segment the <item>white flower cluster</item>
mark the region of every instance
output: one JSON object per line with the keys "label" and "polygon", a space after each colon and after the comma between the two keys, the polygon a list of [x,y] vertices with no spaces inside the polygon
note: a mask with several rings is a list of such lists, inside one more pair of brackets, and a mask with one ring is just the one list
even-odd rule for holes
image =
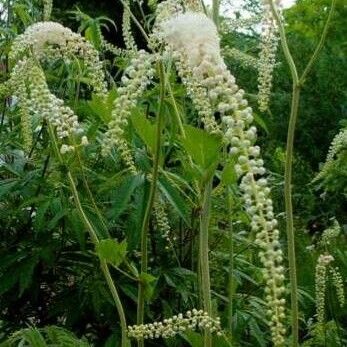
{"label": "white flower cluster", "polygon": [[[246,210],[251,217],[251,229],[256,232],[256,242],[262,249],[259,255],[264,267],[264,277],[266,281],[266,297],[268,305],[272,335],[275,346],[283,346],[285,330],[283,323],[285,317],[284,310],[285,302],[283,298],[284,286],[284,270],[282,264],[283,258],[279,240],[279,231],[277,227],[277,221],[274,217],[273,206],[268,185],[267,179],[262,177],[265,173],[264,163],[260,156],[260,148],[254,144],[257,132],[255,127],[251,125],[253,121],[252,110],[244,96],[244,91],[236,86],[235,79],[227,69],[221,57],[217,32],[213,22],[202,14],[186,13],[164,22],[163,28],[167,41],[173,52],[173,56],[180,61],[176,63],[179,71],[186,60],[190,73],[182,76],[185,84],[191,83],[195,84],[199,83],[199,87],[206,99],[198,101],[206,104],[210,111],[219,112],[224,132],[224,140],[230,147],[230,154],[238,159],[235,169],[238,176],[242,177],[240,187],[243,193],[246,205]],[[196,98],[202,96],[192,93],[191,97]]]}
{"label": "white flower cluster", "polygon": [[278,28],[274,18],[271,11],[268,6],[269,5],[264,5],[263,8],[262,29],[261,38],[259,58],[258,69],[258,99],[259,109],[263,112],[268,109],[272,85],[273,73],[276,61],[276,53],[279,39],[278,34]]}
{"label": "white flower cluster", "polygon": [[319,324],[324,323],[325,313],[325,303],[326,281],[326,276],[327,268],[334,259],[330,254],[323,254],[319,256],[316,267],[315,278],[316,307],[317,319]]}
{"label": "white flower cluster", "polygon": [[134,38],[132,34],[131,25],[131,18],[129,10],[130,6],[130,0],[124,0],[125,5],[124,8],[122,20],[122,30],[123,38],[125,45],[126,49],[132,51],[136,51],[137,47]]}
{"label": "white flower cluster", "polygon": [[155,13],[155,20],[150,37],[149,47],[153,50],[157,49],[163,41],[162,24],[163,22],[176,15],[183,12],[183,8],[180,3],[176,0],[168,0],[161,2],[157,5]]}
{"label": "white flower cluster", "polygon": [[[22,126],[24,128],[23,138],[27,141],[26,137],[30,136],[32,124],[32,117],[39,119],[43,118],[50,122],[56,129],[58,138],[63,139],[67,138],[73,134],[79,134],[83,131],[78,121],[77,117],[69,107],[65,106],[63,101],[51,93],[48,87],[43,70],[31,59],[24,58],[17,63],[11,73],[11,77],[9,81],[13,93],[18,99],[18,103],[21,110],[22,122]],[[63,143],[61,150],[62,154],[74,149],[74,147]]]}
{"label": "white flower cluster", "polygon": [[65,62],[69,62],[75,56],[82,58],[86,67],[86,73],[94,92],[102,96],[107,95],[107,87],[105,81],[105,76],[102,65],[98,53],[89,42],[86,41],[83,37],[58,23],[52,22],[38,22],[28,27],[23,34],[17,36],[13,43],[9,56],[12,61],[17,61],[21,59],[25,56],[29,57],[32,55],[41,62],[52,61],[63,58]]}
{"label": "white flower cluster", "polygon": [[189,329],[189,330],[204,329],[212,333],[216,333],[217,335],[221,335],[220,318],[212,319],[205,311],[193,309],[192,311],[187,311],[185,315],[181,313],[168,319],[164,319],[163,322],[156,322],[148,324],[129,326],[128,329],[128,335],[130,338],[141,339],[168,338],[172,337]]}
{"label": "white flower cluster", "polygon": [[112,113],[112,119],[108,125],[108,129],[104,137],[102,154],[106,156],[115,145],[125,163],[134,174],[136,170],[133,158],[127,142],[124,136],[124,131],[128,123],[128,118],[130,117],[132,109],[136,106],[137,100],[139,99],[150,83],[155,72],[152,66],[153,60],[153,56],[143,50],[140,50],[135,54],[121,79],[122,86],[117,89],[118,96],[114,103]]}

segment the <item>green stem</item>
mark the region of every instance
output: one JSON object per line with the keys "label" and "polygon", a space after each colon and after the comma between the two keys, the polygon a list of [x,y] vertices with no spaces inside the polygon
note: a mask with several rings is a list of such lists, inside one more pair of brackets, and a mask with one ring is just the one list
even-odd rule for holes
{"label": "green stem", "polygon": [[316,48],[305,69],[301,77],[300,78],[299,84],[302,85],[305,83],[305,80],[312,67],[319,55],[324,45],[325,40],[328,32],[329,27],[335,7],[336,3],[336,0],[332,0],[331,5],[331,6],[322,34],[319,43],[318,43]]}
{"label": "green stem", "polygon": [[231,335],[232,333],[233,315],[233,297],[234,283],[233,279],[234,265],[234,244],[233,231],[232,208],[232,202],[231,189],[227,187],[228,212],[229,214],[229,265],[228,288],[228,296],[229,302],[228,311],[228,325],[230,333]]}
{"label": "green stem", "polygon": [[[201,275],[201,286],[203,302],[204,311],[207,312],[210,317],[212,317],[212,307],[210,289],[209,257],[209,243],[208,245],[209,235],[210,209],[212,188],[212,179],[209,179],[204,188],[202,204],[202,208],[200,216],[199,250],[200,271]],[[204,347],[211,347],[212,345],[211,333],[205,330],[204,341]]]}
{"label": "green stem", "polygon": [[292,90],[292,94],[291,109],[287,136],[284,187],[285,202],[286,218],[286,224],[288,248],[288,253],[289,269],[291,289],[291,304],[292,326],[292,346],[297,347],[299,338],[298,305],[297,276],[296,266],[295,245],[294,223],[292,199],[292,178],[293,152],[296,124],[300,99],[300,89],[303,85],[307,76],[318,56],[323,46],[328,30],[329,25],[335,5],[336,0],[332,0],[332,5],[319,42],[300,79],[299,77],[296,66],[288,46],[284,26],[276,7],[273,1],[270,1],[271,9],[278,26],[283,52],[290,69],[293,83]]}
{"label": "green stem", "polygon": [[169,81],[168,80],[166,85],[168,89],[169,94],[174,110],[174,112],[177,122],[180,132],[183,138],[186,138],[186,136],[182,121],[180,113],[178,109],[176,101],[172,90],[171,85]]}
{"label": "green stem", "polygon": [[298,303],[297,280],[295,245],[294,222],[292,200],[292,176],[293,154],[294,141],[296,121],[297,121],[299,101],[300,97],[300,87],[294,84],[293,89],[291,111],[289,122],[287,137],[286,154],[284,184],[285,205],[286,215],[287,242],[288,244],[288,255],[291,293],[292,330],[292,346],[294,347],[298,346],[298,332],[299,328],[298,324]]}
{"label": "green stem", "polygon": [[220,0],[213,0],[212,7],[212,18],[217,28],[218,30],[219,28],[219,14],[220,4]]}
{"label": "green stem", "polygon": [[[121,347],[128,347],[127,331],[127,327],[126,320],[123,307],[106,262],[99,257],[101,269],[105,278],[110,291],[116,306],[119,315],[122,335],[121,340]],[[83,209],[73,177],[70,170],[68,170],[67,175],[71,191],[73,195],[74,201],[80,217],[88,231],[91,239],[95,247],[99,242],[97,234],[85,213]],[[53,148],[56,155],[60,164],[64,166],[64,162],[61,154],[60,154],[54,131],[52,125],[48,123],[49,134],[53,144]]]}
{"label": "green stem", "polygon": [[279,30],[283,52],[290,69],[293,83],[293,89],[291,109],[287,137],[284,186],[286,220],[286,226],[288,249],[289,270],[291,294],[291,318],[292,340],[292,346],[297,347],[299,335],[298,308],[297,277],[295,247],[294,222],[292,200],[292,173],[293,151],[295,128],[298,112],[300,94],[299,79],[297,69],[294,61],[288,46],[284,27],[281,19],[276,7],[272,1],[270,1],[272,12],[276,20]]}
{"label": "green stem", "polygon": [[[156,136],[155,150],[153,158],[153,167],[150,190],[141,230],[141,274],[147,273],[148,263],[148,247],[147,249],[149,223],[151,214],[153,207],[158,177],[160,153],[161,139],[163,116],[163,111],[165,92],[165,79],[163,66],[160,62],[158,66],[160,77],[160,95],[157,119]],[[145,296],[145,286],[142,280],[140,278],[138,292],[137,315],[137,325],[143,324],[144,320]],[[144,346],[143,339],[138,341],[138,346]]]}

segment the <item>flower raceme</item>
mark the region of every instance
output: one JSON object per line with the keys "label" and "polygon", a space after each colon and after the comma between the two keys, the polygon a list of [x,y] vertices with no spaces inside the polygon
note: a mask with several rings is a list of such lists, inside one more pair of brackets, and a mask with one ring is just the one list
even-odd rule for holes
{"label": "flower raceme", "polygon": [[[253,119],[252,110],[244,96],[244,91],[237,86],[234,76],[228,71],[220,53],[219,40],[217,30],[213,22],[204,15],[199,13],[188,12],[176,16],[162,23],[163,36],[168,48],[174,58],[179,73],[208,132],[222,131],[226,146],[230,147],[230,156],[236,159],[235,171],[241,180],[240,187],[244,197],[246,210],[250,216],[252,229],[256,234],[256,241],[261,249],[259,256],[264,266],[265,289],[273,341],[276,347],[283,345],[285,329],[283,324],[285,299],[283,299],[284,285],[284,274],[282,254],[279,241],[279,231],[277,227],[277,221],[274,217],[273,206],[267,180],[263,175],[265,174],[264,162],[260,157],[260,148],[254,144],[257,136],[257,129],[252,125]],[[217,124],[214,115],[215,111],[221,115],[221,124]]]}
{"label": "flower raceme", "polygon": [[[60,140],[67,140],[72,134],[77,135],[83,132],[77,117],[71,108],[65,105],[63,101],[55,96],[49,89],[42,66],[46,63],[62,59],[67,63],[75,57],[83,59],[86,67],[86,73],[94,92],[104,98],[107,93],[107,88],[101,62],[97,51],[83,37],[58,23],[52,22],[39,22],[28,27],[23,34],[19,35],[14,41],[9,56],[10,60],[15,63],[8,84],[13,94],[17,98],[20,109],[24,143],[26,148],[30,147],[33,117],[37,120],[43,118],[56,127],[57,135]],[[75,148],[68,142],[61,145],[61,153],[65,154]],[[87,139],[83,136],[81,143],[86,145]]]}
{"label": "flower raceme", "polygon": [[87,41],[83,37],[58,23],[54,22],[38,22],[28,27],[23,34],[19,35],[14,41],[9,55],[9,59],[16,62],[24,57],[33,57],[41,63],[56,61],[62,58],[65,62],[69,62],[75,57],[83,59],[86,69],[87,76],[93,89],[94,93],[103,96],[107,94],[107,87],[105,81],[105,76],[102,65],[97,50]]}

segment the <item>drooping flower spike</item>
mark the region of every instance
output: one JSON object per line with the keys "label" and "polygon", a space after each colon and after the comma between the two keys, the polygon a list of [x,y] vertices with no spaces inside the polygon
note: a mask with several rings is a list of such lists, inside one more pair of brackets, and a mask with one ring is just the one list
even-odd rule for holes
{"label": "drooping flower spike", "polygon": [[[283,259],[279,241],[279,231],[277,227],[277,221],[274,217],[273,206],[267,180],[264,176],[265,172],[264,163],[260,156],[260,148],[254,144],[256,137],[256,128],[252,125],[253,119],[252,110],[244,96],[244,91],[236,85],[234,76],[228,71],[220,54],[219,39],[216,27],[213,22],[204,15],[199,13],[189,12],[175,16],[162,24],[164,39],[174,59],[179,73],[182,79],[207,131],[212,132],[222,131],[225,144],[230,147],[230,154],[238,161],[234,168],[241,181],[240,188],[243,193],[246,209],[251,218],[251,226],[256,235],[256,241],[261,249],[259,256],[264,266],[265,289],[273,341],[276,347],[283,345],[285,330],[283,322],[285,317],[284,310],[285,301],[283,297],[284,287],[284,270],[282,264]],[[220,115],[222,122],[218,124],[214,116],[217,111]]]}
{"label": "drooping flower spike", "polygon": [[[14,41],[9,55],[10,61],[15,63],[11,73],[8,85],[12,92],[17,98],[20,109],[24,143],[26,149],[30,148],[33,119],[45,119],[55,126],[58,138],[62,140],[66,139],[73,134],[81,134],[83,131],[73,110],[67,106],[49,90],[44,72],[41,65],[61,59],[68,63],[74,56],[83,59],[89,80],[94,92],[102,97],[106,97],[107,91],[102,64],[99,59],[98,52],[83,37],[58,23],[52,22],[39,22],[28,27],[23,34],[19,35]],[[62,143],[61,152],[63,154],[75,148],[68,143]],[[83,137],[82,143],[87,143],[87,139]]]}

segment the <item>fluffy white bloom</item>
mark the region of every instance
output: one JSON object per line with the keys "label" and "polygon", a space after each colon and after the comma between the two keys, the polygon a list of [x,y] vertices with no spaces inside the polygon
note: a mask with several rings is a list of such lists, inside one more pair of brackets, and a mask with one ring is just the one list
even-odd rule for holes
{"label": "fluffy white bloom", "polygon": [[26,57],[34,56],[39,62],[54,61],[62,59],[67,63],[75,56],[83,59],[86,67],[86,73],[95,92],[103,97],[107,92],[103,67],[96,49],[79,34],[75,33],[69,29],[56,22],[38,22],[28,27],[23,34],[17,36],[12,45],[9,56],[12,61],[17,61]]}
{"label": "fluffy white bloom", "polygon": [[171,45],[174,50],[183,52],[188,57],[188,64],[191,68],[201,64],[203,58],[207,55],[209,56],[214,64],[225,66],[220,54],[218,31],[212,20],[211,20],[202,13],[188,12],[187,13],[181,14],[166,21],[162,25],[163,35],[166,41]]}

